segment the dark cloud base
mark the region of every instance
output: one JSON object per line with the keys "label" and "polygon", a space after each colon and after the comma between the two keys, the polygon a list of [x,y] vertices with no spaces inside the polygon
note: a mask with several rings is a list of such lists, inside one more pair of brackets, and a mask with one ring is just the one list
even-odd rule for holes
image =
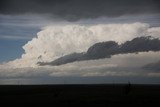
{"label": "dark cloud base", "polygon": [[140,37],[134,38],[134,39],[130,41],[126,41],[126,42],[120,45],[114,41],[110,41],[98,43],[95,44],[88,49],[87,52],[79,53],[74,53],[67,55],[66,55],[55,60],[51,62],[38,62],[37,64],[41,66],[48,65],[50,65],[55,66],[69,63],[77,61],[88,60],[92,60],[105,58],[109,58],[113,55],[121,54],[134,53],[142,52],[155,51],[160,51],[160,40],[157,38],[153,38],[150,36],[146,37]]}
{"label": "dark cloud base", "polygon": [[157,70],[155,71],[160,71],[160,61],[157,62],[148,64],[143,67],[144,69],[149,70],[155,70],[153,71]]}
{"label": "dark cloud base", "polygon": [[56,16],[60,18],[65,19],[72,21],[80,19],[89,18],[95,18],[103,16],[111,17],[115,17],[128,14],[135,14],[154,13],[159,13],[160,11],[160,1],[158,0],[1,0],[0,3],[0,13],[3,14],[15,14],[34,13],[40,14],[43,13],[47,13]]}

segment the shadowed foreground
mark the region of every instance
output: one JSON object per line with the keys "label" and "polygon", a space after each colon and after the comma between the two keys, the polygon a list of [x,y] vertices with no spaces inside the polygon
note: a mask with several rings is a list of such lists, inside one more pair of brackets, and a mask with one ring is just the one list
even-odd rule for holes
{"label": "shadowed foreground", "polygon": [[70,107],[95,106],[99,107],[104,106],[104,107],[109,106],[123,106],[134,107],[149,106],[153,106],[160,105],[160,85],[142,85],[122,84],[99,84],[97,85],[1,85],[0,88],[0,104],[5,104],[5,106],[9,105],[20,106],[27,106],[31,105],[40,106],[45,106],[51,104],[51,106],[61,106]]}

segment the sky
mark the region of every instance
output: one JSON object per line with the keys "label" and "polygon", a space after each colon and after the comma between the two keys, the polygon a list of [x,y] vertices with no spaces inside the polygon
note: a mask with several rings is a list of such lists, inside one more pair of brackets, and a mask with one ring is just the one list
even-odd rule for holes
{"label": "sky", "polygon": [[159,0],[140,0],[142,1],[136,0],[123,0],[119,1],[115,0],[101,0],[97,1],[91,0],[49,0],[45,1],[41,0],[1,0],[0,5],[0,42],[0,46],[1,50],[5,48],[5,46],[11,48],[3,51],[3,53],[1,52],[0,62],[11,60],[21,57],[20,56],[24,51],[20,47],[37,35],[37,32],[41,30],[42,27],[53,24],[73,23],[92,24],[97,23],[95,24],[104,23],[117,23],[134,22],[141,21],[139,22],[149,23],[154,26],[158,26],[160,21],[159,8]]}
{"label": "sky", "polygon": [[[141,54],[134,54],[132,46],[130,46],[132,51],[126,51],[122,53],[117,53],[106,58],[106,56],[101,59],[88,58],[88,51],[94,44],[109,41],[115,41],[119,47],[129,40],[132,45],[140,42],[131,41],[135,38],[149,36],[160,39],[160,0],[0,0],[0,5],[0,77],[5,79],[3,81],[8,81],[5,83],[10,83],[7,78],[22,78],[40,77],[49,78],[62,76],[85,77],[90,78],[90,76],[126,76],[128,79],[131,76],[135,76],[138,78],[142,76],[145,78],[144,81],[151,82],[151,79],[146,79],[148,75],[148,78],[152,78],[156,75],[160,75],[158,71],[160,70],[156,65],[159,64],[159,46],[153,43],[153,48],[149,50],[143,47],[137,51]],[[55,62],[59,64],[55,59],[61,58],[57,61],[67,62],[74,59],[75,62],[57,66],[51,65]],[[46,66],[38,66],[38,62],[46,64]],[[159,83],[160,79],[155,79],[152,83]],[[139,71],[141,73],[135,72],[133,73],[131,69]],[[131,66],[136,64],[138,60],[140,64],[136,66]],[[133,63],[131,60],[134,57],[136,59]],[[38,70],[42,67],[45,72]],[[83,66],[82,71],[78,66]],[[118,74],[118,69],[123,72]],[[50,79],[45,83],[50,83]],[[101,82],[105,82],[110,80],[100,81]],[[116,60],[121,60],[121,63],[120,63]],[[88,65],[87,69],[84,64]],[[147,70],[143,69],[144,65]],[[86,61],[78,61],[81,59]],[[39,71],[39,73],[33,72],[35,71]],[[97,53],[97,56],[102,54]],[[143,43],[147,42],[142,40]],[[74,71],[80,71],[78,73]],[[98,80],[94,80],[94,83]],[[159,41],[155,42],[158,44]],[[151,38],[150,43],[152,43]],[[92,70],[95,72],[90,72]],[[1,82],[2,84],[6,82]],[[33,81],[28,82],[32,83]],[[78,54],[71,54],[76,53]]]}

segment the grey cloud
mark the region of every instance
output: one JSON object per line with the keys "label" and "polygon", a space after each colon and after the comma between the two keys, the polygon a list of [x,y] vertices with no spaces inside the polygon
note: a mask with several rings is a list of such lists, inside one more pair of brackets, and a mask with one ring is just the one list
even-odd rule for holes
{"label": "grey cloud", "polygon": [[48,13],[61,18],[73,21],[75,20],[87,18],[95,18],[103,16],[114,17],[115,17],[126,14],[153,13],[159,13],[160,11],[160,1],[158,0],[1,0],[0,3],[0,13],[3,14],[14,14],[33,13]]}
{"label": "grey cloud", "polygon": [[66,55],[63,57],[61,57],[57,59],[52,62],[47,62],[49,63],[45,62],[39,62],[36,64],[42,65],[40,66],[49,65],[60,65],[72,62],[77,61],[83,60],[84,59],[85,61],[85,53],[71,53],[73,54]]}
{"label": "grey cloud", "polygon": [[150,70],[156,70],[157,71],[158,70],[159,72],[160,68],[160,61],[157,62],[148,64],[142,67],[145,69]]}
{"label": "grey cloud", "polygon": [[119,54],[136,53],[141,52],[156,51],[160,51],[160,40],[157,38],[153,38],[149,36],[147,37],[139,37],[132,39],[134,40],[128,41],[120,45],[117,43],[113,41],[104,42],[100,43],[97,43],[90,47],[87,51],[88,52],[80,53],[75,53],[67,55],[66,55],[55,60],[51,62],[39,62],[36,64],[42,65],[40,66],[48,65],[57,66],[55,65],[60,65],[77,61],[88,60],[100,59],[105,58],[109,58],[113,55]]}

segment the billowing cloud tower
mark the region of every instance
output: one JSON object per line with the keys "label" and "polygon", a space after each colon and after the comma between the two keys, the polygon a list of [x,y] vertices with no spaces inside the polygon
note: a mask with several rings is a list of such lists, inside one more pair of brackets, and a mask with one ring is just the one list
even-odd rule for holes
{"label": "billowing cloud tower", "polygon": [[23,48],[25,52],[20,59],[17,59],[8,63],[11,66],[15,68],[28,67],[37,67],[37,62],[46,62],[55,60],[55,59],[71,53],[78,52],[78,53],[87,51],[88,48],[94,44],[100,42],[107,41],[111,41],[109,40],[115,41],[119,43],[123,43],[128,40],[131,40],[136,37],[147,36],[151,36],[156,38],[160,38],[160,27],[152,27],[148,24],[144,23],[133,23],[129,24],[109,24],[89,25],[62,25],[43,27],[42,31],[38,32],[37,37],[33,38],[33,39],[23,46]]}

